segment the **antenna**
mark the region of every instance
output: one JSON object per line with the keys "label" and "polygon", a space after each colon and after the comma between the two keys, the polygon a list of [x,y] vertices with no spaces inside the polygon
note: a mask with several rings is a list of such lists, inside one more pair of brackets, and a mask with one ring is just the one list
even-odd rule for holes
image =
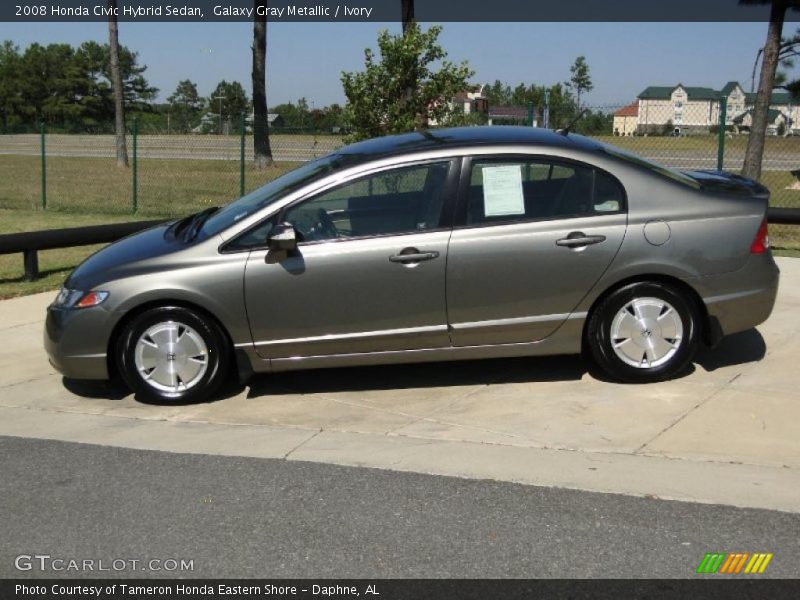
{"label": "antenna", "polygon": [[589,108],[585,108],[564,128],[557,129],[556,132],[566,137],[569,134],[570,130],[589,110]]}

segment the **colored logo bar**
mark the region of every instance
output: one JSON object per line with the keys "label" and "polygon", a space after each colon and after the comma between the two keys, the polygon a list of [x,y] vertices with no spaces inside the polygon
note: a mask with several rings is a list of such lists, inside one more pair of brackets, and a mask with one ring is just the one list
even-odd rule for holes
{"label": "colored logo bar", "polygon": [[766,569],[773,556],[773,553],[751,553],[707,553],[697,568],[696,573],[701,574],[738,574],[742,573],[747,574],[762,574]]}

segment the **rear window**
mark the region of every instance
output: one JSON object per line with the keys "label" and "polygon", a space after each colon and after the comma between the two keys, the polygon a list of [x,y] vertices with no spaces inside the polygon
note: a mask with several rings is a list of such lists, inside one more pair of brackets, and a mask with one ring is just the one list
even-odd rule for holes
{"label": "rear window", "polygon": [[601,151],[614,157],[648,170],[661,176],[696,189],[700,189],[700,184],[690,177],[677,170],[669,168],[630,153],[611,145],[600,143]]}

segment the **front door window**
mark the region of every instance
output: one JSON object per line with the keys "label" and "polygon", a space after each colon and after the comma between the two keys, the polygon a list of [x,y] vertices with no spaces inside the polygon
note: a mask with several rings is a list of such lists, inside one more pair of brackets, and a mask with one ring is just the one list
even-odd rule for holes
{"label": "front door window", "polygon": [[307,242],[321,242],[344,238],[359,238],[421,232],[437,229],[440,225],[445,185],[450,166],[450,162],[436,162],[377,173],[340,186],[291,207],[285,211],[282,220],[293,225],[297,231],[301,240]]}

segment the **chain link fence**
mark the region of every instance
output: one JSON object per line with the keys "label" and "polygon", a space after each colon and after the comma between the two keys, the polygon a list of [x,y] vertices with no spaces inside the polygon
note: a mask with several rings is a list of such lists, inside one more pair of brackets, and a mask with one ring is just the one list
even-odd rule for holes
{"label": "chain link fence", "polygon": [[134,123],[126,136],[128,167],[117,165],[115,136],[111,133],[63,134],[43,131],[36,133],[0,134],[0,208],[110,214],[136,214],[145,217],[168,217],[188,214],[209,206],[224,204],[304,162],[328,154],[343,144],[341,136],[317,132],[282,129],[270,131],[271,147],[275,165],[264,169],[255,168],[252,133],[245,130],[226,135],[212,134],[170,134]]}
{"label": "chain link fence", "polygon": [[[332,152],[344,143],[341,136],[328,133],[274,128],[269,133],[275,165],[262,170],[254,167],[252,134],[240,125],[232,134],[172,134],[135,124],[126,136],[130,167],[116,166],[115,138],[111,133],[61,134],[49,132],[0,134],[0,208],[65,211],[104,214],[137,214],[145,218],[184,215],[208,206],[224,204],[301,163]],[[723,112],[719,100],[677,106],[665,101],[590,107],[589,117],[576,122],[572,129],[666,166],[683,170],[722,169],[736,173],[741,171],[748,137],[751,113],[735,106]],[[761,181],[771,190],[771,206],[800,208],[800,117],[791,106],[772,108],[765,148]],[[800,228],[788,225],[771,225],[772,244],[783,249],[800,250]]]}

